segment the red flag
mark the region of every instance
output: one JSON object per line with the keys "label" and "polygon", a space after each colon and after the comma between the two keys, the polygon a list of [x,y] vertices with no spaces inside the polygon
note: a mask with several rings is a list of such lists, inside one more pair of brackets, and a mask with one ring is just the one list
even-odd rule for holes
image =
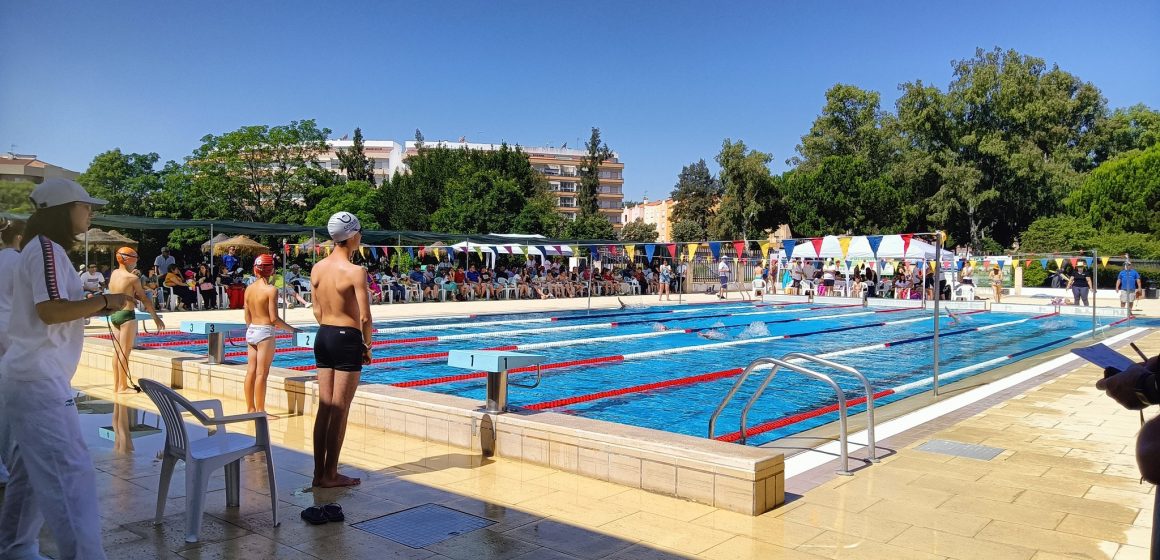
{"label": "red flag", "polygon": [[561,249],[561,245],[554,245],[554,247],[558,254],[563,254],[562,247]]}
{"label": "red flag", "polygon": [[667,247],[671,257],[675,259],[677,255],[677,245],[675,244],[668,244]]}
{"label": "red flag", "polygon": [[736,257],[741,257],[743,254],[746,247],[746,241],[733,241],[733,246],[735,250]]}
{"label": "red flag", "polygon": [[613,245],[608,245],[607,248],[609,252],[609,254],[615,256],[616,254],[616,247]]}
{"label": "red flag", "polygon": [[1078,259],[1073,257],[1073,258],[1070,259],[1070,262],[1073,267],[1075,267],[1078,261]]}
{"label": "red flag", "polygon": [[912,234],[902,234],[901,237],[903,241],[903,254],[905,255],[908,249],[910,243],[913,236]]}
{"label": "red flag", "polygon": [[1030,260],[1026,260],[1025,263],[1025,267],[1029,268],[1031,265],[1032,261]]}
{"label": "red flag", "polygon": [[811,238],[810,241],[815,251],[815,256],[820,256],[820,250],[823,242],[823,238]]}

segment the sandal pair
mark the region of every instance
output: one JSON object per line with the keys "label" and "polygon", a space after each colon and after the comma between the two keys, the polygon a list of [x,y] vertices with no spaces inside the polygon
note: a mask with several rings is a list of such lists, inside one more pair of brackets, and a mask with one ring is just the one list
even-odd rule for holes
{"label": "sandal pair", "polygon": [[304,509],[300,515],[303,520],[312,525],[320,525],[329,522],[341,522],[345,520],[345,516],[340,505],[336,503],[320,506],[312,506]]}

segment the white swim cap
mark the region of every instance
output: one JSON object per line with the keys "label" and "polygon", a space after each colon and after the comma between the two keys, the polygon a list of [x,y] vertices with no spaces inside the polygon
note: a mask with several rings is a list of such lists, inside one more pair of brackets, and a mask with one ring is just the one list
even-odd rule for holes
{"label": "white swim cap", "polygon": [[349,239],[361,230],[361,224],[356,216],[348,212],[341,211],[334,214],[329,218],[328,225],[328,232],[331,238],[336,242],[340,242]]}

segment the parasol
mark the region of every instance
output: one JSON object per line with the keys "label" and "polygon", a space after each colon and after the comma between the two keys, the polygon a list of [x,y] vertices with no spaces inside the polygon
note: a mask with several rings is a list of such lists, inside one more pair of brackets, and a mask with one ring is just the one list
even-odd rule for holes
{"label": "parasol", "polygon": [[239,235],[215,244],[214,251],[214,255],[221,255],[227,252],[229,247],[235,247],[238,253],[253,255],[257,255],[271,252],[268,247],[244,235]]}

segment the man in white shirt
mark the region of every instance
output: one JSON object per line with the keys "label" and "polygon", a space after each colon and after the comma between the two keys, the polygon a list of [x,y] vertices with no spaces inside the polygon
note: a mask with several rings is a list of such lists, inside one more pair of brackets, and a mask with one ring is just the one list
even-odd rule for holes
{"label": "man in white shirt", "polygon": [[154,264],[163,276],[169,269],[169,266],[175,264],[175,259],[170,254],[169,247],[161,247],[161,254],[156,257],[154,263]]}
{"label": "man in white shirt", "polygon": [[86,297],[90,297],[102,293],[106,282],[105,276],[99,273],[95,264],[89,264],[86,272],[80,274],[80,277]]}
{"label": "man in white shirt", "polygon": [[721,257],[718,265],[719,285],[720,283],[719,290],[717,295],[719,299],[727,299],[728,277],[730,268],[725,257]]}

